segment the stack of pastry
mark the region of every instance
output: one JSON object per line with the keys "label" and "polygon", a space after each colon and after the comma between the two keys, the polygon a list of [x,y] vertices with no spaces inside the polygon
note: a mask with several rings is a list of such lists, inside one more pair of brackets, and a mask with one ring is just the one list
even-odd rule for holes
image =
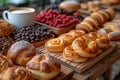
{"label": "stack of pastry", "polygon": [[90,1],[87,3],[80,3],[82,11],[83,10],[87,10],[91,12],[95,12],[101,9],[98,7],[101,3],[100,1]]}
{"label": "stack of pastry", "polygon": [[49,40],[45,43],[45,47],[47,51],[56,53],[57,52],[63,52],[64,48],[69,45],[71,45],[71,44],[75,38],[79,37],[85,34],[85,32],[81,30],[72,30],[67,33],[65,33],[56,38]]}
{"label": "stack of pastry", "polygon": [[98,30],[98,32],[104,36],[106,36],[111,40],[120,40],[120,19],[116,19],[116,20],[111,21],[113,22],[108,22],[103,25],[105,27],[103,28]]}
{"label": "stack of pastry", "polygon": [[13,30],[13,28],[10,24],[3,20],[0,20],[0,53],[6,55],[7,51],[9,48],[12,43],[13,45],[13,40],[10,36],[10,35]]}
{"label": "stack of pastry", "polygon": [[83,20],[83,22],[82,22],[76,26],[76,30],[77,29],[83,30],[87,32],[96,31],[103,26],[102,25],[102,24],[113,19],[114,19],[114,18],[116,14],[114,10],[110,8],[109,9],[103,10],[101,10],[97,12],[92,13],[91,15]]}
{"label": "stack of pastry", "polygon": [[75,62],[83,62],[87,61],[87,59],[94,57],[99,54],[101,54],[103,50],[109,47],[109,40],[108,38],[103,36],[96,32],[92,32],[90,33],[89,33],[75,39],[72,43],[73,44],[69,46],[64,49],[63,53],[63,57],[68,60]]}
{"label": "stack of pastry", "polygon": [[113,5],[120,4],[120,0],[102,0],[102,4],[109,5]]}

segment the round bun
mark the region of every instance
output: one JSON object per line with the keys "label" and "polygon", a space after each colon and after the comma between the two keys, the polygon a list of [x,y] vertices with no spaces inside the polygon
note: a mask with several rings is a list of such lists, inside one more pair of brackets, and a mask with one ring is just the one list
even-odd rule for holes
{"label": "round bun", "polygon": [[13,66],[13,64],[11,60],[4,56],[0,54],[0,72],[1,72],[6,69],[12,66]]}
{"label": "round bun", "polygon": [[57,75],[59,74],[60,70],[60,64],[58,63],[51,57],[47,54],[37,54],[39,55],[34,56],[27,64],[26,66],[29,71],[31,71],[33,77],[40,80],[48,80],[53,78]]}
{"label": "round bun", "polygon": [[7,36],[13,31],[13,28],[10,24],[3,20],[0,20],[0,37]]}
{"label": "round bun", "polygon": [[110,32],[108,35],[109,39],[112,40],[120,40],[120,32]]}
{"label": "round bun", "polygon": [[73,50],[81,56],[83,57],[87,57],[88,58],[93,57],[97,55],[96,53],[98,52],[99,47],[97,46],[97,42],[96,41],[92,41],[87,38],[83,37],[78,37],[80,38],[77,38],[73,41],[72,46]]}
{"label": "round bun", "polygon": [[75,62],[83,62],[87,61],[88,58],[85,58],[81,56],[73,50],[71,46],[69,46],[65,48],[63,52],[63,57],[67,60]]}
{"label": "round bun", "polygon": [[62,52],[67,45],[66,41],[65,41],[61,38],[56,38],[48,40],[45,44],[45,47],[47,51],[55,53],[60,52]]}
{"label": "round bun", "polygon": [[7,53],[7,57],[12,60],[13,63],[21,65],[26,65],[27,62],[35,55],[36,55],[36,51],[35,47],[28,42],[23,40],[19,41],[15,43],[12,45],[11,46]]}
{"label": "round bun", "polygon": [[0,74],[0,80],[36,80],[32,78],[30,71],[29,72],[26,68],[22,67],[15,66],[10,68],[9,68],[4,71]]}
{"label": "round bun", "polygon": [[64,1],[66,2],[62,2],[59,6],[61,8],[69,12],[73,12],[79,9],[80,9],[80,5],[79,2],[73,1]]}

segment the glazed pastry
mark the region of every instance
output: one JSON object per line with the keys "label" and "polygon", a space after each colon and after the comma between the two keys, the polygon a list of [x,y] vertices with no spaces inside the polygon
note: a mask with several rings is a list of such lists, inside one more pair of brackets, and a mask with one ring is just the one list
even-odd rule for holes
{"label": "glazed pastry", "polygon": [[17,66],[16,66],[9,68],[3,71],[0,75],[0,80],[36,80],[32,78],[31,74],[26,68],[22,67],[18,66],[20,67]]}
{"label": "glazed pastry", "polygon": [[75,62],[83,62],[87,61],[88,58],[85,58],[81,56],[73,50],[71,46],[69,46],[65,48],[63,52],[63,58],[65,58],[67,60]]}
{"label": "glazed pastry", "polygon": [[89,33],[85,35],[86,37],[87,38],[93,41],[97,41],[97,43],[99,47],[99,48],[104,49],[108,48],[109,46],[109,39],[108,38],[103,36],[96,32],[92,32],[90,33]]}
{"label": "glazed pastry", "polygon": [[12,66],[13,66],[13,64],[11,60],[4,56],[0,54],[0,72],[1,72],[6,69]]}
{"label": "glazed pastry", "polygon": [[60,38],[64,40],[67,44],[67,45],[71,45],[72,41],[76,38],[76,36],[69,33],[66,33],[61,35],[57,38]]}
{"label": "glazed pastry", "polygon": [[98,52],[99,47],[97,46],[97,42],[96,41],[92,41],[84,37],[80,37],[78,38],[77,38],[73,41],[72,46],[73,50],[81,56],[83,57],[87,57],[88,58],[93,57],[97,55],[96,53]]}
{"label": "glazed pastry", "polygon": [[13,28],[10,24],[3,20],[0,20],[0,37],[8,36],[13,30]]}
{"label": "glazed pastry", "polygon": [[12,60],[12,62],[16,64],[23,65],[25,66],[28,61],[35,55],[36,55],[36,51],[35,47],[28,42],[23,40],[21,41],[19,41],[15,43],[12,45],[11,46],[7,53],[7,57]]}
{"label": "glazed pastry", "polygon": [[82,24],[77,24],[76,27],[77,30],[82,30],[86,32],[90,32],[90,30],[86,25]]}
{"label": "glazed pastry", "polygon": [[119,24],[115,22],[114,23],[113,22],[111,26],[110,26],[112,31],[119,32],[120,32],[120,24]]}
{"label": "glazed pastry", "polygon": [[68,34],[72,34],[70,35],[75,36],[75,38],[79,37],[85,34],[85,31],[81,30],[72,30],[68,32],[70,33]]}
{"label": "glazed pastry", "polygon": [[82,21],[84,22],[81,22],[81,24],[85,25],[90,29],[88,30],[93,31],[94,28],[92,24],[86,21]]}
{"label": "glazed pastry", "polygon": [[51,79],[57,75],[59,74],[60,70],[60,64],[55,61],[52,57],[47,54],[39,54],[35,56],[27,63],[27,65],[26,66],[29,71],[31,71],[33,77],[39,80],[47,80]]}
{"label": "glazed pastry", "polygon": [[57,53],[58,52],[62,52],[67,45],[66,41],[65,41],[61,38],[56,38],[48,40],[45,44],[45,49],[50,52]]}
{"label": "glazed pastry", "polygon": [[111,32],[108,34],[108,38],[111,40],[120,40],[120,32]]}

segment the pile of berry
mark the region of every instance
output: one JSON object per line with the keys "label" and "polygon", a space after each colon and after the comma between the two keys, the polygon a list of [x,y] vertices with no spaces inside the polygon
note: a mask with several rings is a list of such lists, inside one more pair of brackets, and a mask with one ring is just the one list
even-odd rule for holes
{"label": "pile of berry", "polygon": [[52,5],[47,9],[50,10],[55,10],[60,13],[63,14],[67,14],[65,10],[61,9],[56,5]]}
{"label": "pile of berry", "polygon": [[46,28],[46,27],[36,23],[34,25],[22,27],[23,28],[17,28],[13,31],[12,35],[13,33],[13,38],[18,41],[23,40],[33,43],[34,42],[41,41],[52,37],[53,35],[52,31]]}
{"label": "pile of berry", "polygon": [[67,27],[65,26],[70,26],[70,25],[78,23],[79,20],[72,17],[73,16],[68,16],[65,14],[61,14],[54,10],[46,10],[44,11],[39,13],[36,17],[36,21],[49,25],[53,27],[60,28]]}

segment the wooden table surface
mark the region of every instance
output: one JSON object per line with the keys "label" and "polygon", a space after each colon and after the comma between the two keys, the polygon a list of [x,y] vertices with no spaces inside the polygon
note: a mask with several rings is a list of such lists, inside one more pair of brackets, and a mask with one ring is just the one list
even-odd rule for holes
{"label": "wooden table surface", "polygon": [[[74,72],[73,79],[78,80],[96,80],[97,76],[98,77],[105,72],[110,68],[111,68],[114,63],[118,60],[120,59],[120,49],[115,49],[111,54],[104,58],[99,62],[91,68],[85,72],[81,74],[75,73]],[[109,79],[111,78],[107,79],[107,80],[111,80]]]}

